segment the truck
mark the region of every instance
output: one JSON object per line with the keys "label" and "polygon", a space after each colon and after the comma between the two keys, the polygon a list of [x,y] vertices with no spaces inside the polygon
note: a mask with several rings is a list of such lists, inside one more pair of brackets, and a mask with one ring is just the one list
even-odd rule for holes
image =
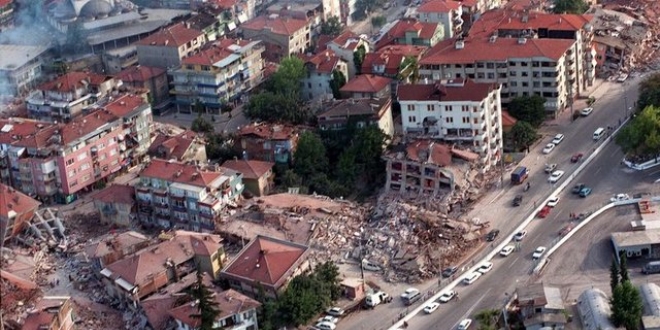
{"label": "truck", "polygon": [[651,274],[660,273],[660,261],[654,261],[647,263],[642,269],[642,273],[645,274]]}
{"label": "truck", "polygon": [[518,166],[511,174],[511,182],[514,184],[521,184],[527,179],[529,172],[529,170],[524,166]]}
{"label": "truck", "polygon": [[380,291],[370,294],[366,295],[365,304],[368,308],[374,308],[378,305],[382,303],[388,303],[392,301],[392,297],[390,296],[386,293],[382,291]]}

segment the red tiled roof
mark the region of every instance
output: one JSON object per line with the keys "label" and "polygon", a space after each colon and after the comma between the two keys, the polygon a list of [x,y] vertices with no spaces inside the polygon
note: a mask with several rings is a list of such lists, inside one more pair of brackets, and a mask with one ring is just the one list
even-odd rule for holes
{"label": "red tiled roof", "polygon": [[121,80],[125,82],[144,82],[158,76],[164,75],[166,72],[165,70],[160,68],[140,65],[135,65],[137,66],[132,66],[125,69],[115,75],[116,78]]}
{"label": "red tiled roof", "polygon": [[431,39],[438,27],[439,23],[434,23],[420,22],[415,19],[404,19],[398,21],[395,25],[382,36],[376,45],[376,49],[379,49],[394,42],[396,39],[405,37],[407,32],[416,32],[419,39]]}
{"label": "red tiled roof", "polygon": [[95,193],[90,197],[94,200],[98,200],[108,204],[112,203],[127,204],[133,204],[135,201],[135,191],[134,187],[127,185],[112,184],[106,188]]}
{"label": "red tiled roof", "polygon": [[165,28],[147,37],[136,42],[137,45],[178,47],[186,44],[194,40],[203,35],[203,32],[186,27],[184,23],[179,23]]}
{"label": "red tiled roof", "polygon": [[[470,37],[474,37],[486,34],[490,36],[495,30],[523,30],[530,29],[537,30],[541,28],[545,28],[554,31],[577,31],[584,28],[584,26],[593,20],[593,15],[559,14],[551,14],[536,12],[525,14],[521,11],[506,9],[494,9],[485,13],[477,20],[473,24],[469,31]],[[525,15],[526,20],[522,19]]]}
{"label": "red tiled roof", "polygon": [[362,93],[375,93],[379,92],[384,89],[392,83],[392,79],[385,77],[375,75],[367,74],[357,75],[354,79],[349,80],[340,90],[342,92],[349,92],[353,93],[357,92]]}
{"label": "red tiled roof", "polygon": [[502,110],[501,112],[502,126],[506,127],[510,127],[515,125],[517,123],[517,119],[510,115],[507,110]]}
{"label": "red tiled roof", "polygon": [[389,75],[394,75],[398,73],[401,64],[405,58],[409,56],[416,57],[417,59],[429,49],[425,46],[401,45],[389,45],[379,49],[376,53],[369,53],[365,54],[365,58],[362,65],[362,73],[367,74],[373,73],[373,65],[385,65],[385,73]]}
{"label": "red tiled roof", "polygon": [[62,143],[66,144],[70,143],[96,130],[103,125],[113,122],[120,118],[105,110],[97,110],[87,115],[75,118],[70,122],[61,126]]}
{"label": "red tiled roof", "polygon": [[303,54],[299,55],[306,65],[313,67],[313,71],[317,73],[323,73],[330,74],[336,68],[342,58],[336,55],[333,51],[329,49],[310,56]]}
{"label": "red tiled roof", "polygon": [[241,29],[245,29],[257,31],[267,30],[275,34],[290,36],[294,35],[294,33],[306,27],[308,22],[304,20],[284,17],[270,17],[262,15],[254,18],[244,23],[240,26]]}
{"label": "red tiled roof", "polygon": [[[255,309],[262,305],[259,302],[231,289],[220,292],[215,291],[215,300],[218,304],[218,309],[220,312],[216,319],[222,319],[254,309]],[[187,303],[169,310],[169,315],[194,329],[198,328],[201,323],[201,319],[191,317],[191,315],[199,314],[199,307],[189,303]]]}
{"label": "red tiled roof", "polygon": [[31,148],[42,148],[49,145],[48,141],[58,128],[58,125],[46,122],[42,122],[34,120],[26,119],[21,118],[21,119],[0,120],[0,125],[3,129],[0,133],[0,143]]}
{"label": "red tiled roof", "polygon": [[303,245],[259,235],[245,247],[243,251],[227,266],[223,273],[267,285],[274,286],[283,279],[289,269],[293,267],[309,248]]}
{"label": "red tiled roof", "polygon": [[288,140],[295,137],[297,134],[297,129],[294,127],[286,125],[274,124],[263,124],[259,125],[255,124],[245,126],[239,130],[238,134],[241,136],[248,136],[253,135],[263,139],[274,140]]}
{"label": "red tiled roof", "polygon": [[117,117],[121,118],[126,116],[141,106],[147,104],[147,102],[142,96],[130,94],[126,94],[119,97],[110,103],[104,106],[106,110]]}
{"label": "red tiled roof", "polygon": [[213,44],[208,45],[198,53],[185,58],[182,61],[183,64],[198,65],[206,65],[210,66],[218,62],[223,60],[233,54],[235,54],[235,51],[228,48],[231,45],[237,45],[240,47],[244,47],[250,43],[249,41],[237,39],[221,39],[221,40],[213,42]]}
{"label": "red tiled roof", "polygon": [[347,30],[332,40],[330,41],[342,48],[349,49],[354,51],[358,47],[359,41],[359,36],[353,32],[349,30]]}
{"label": "red tiled roof", "polygon": [[104,235],[100,240],[87,244],[84,249],[86,256],[90,258],[99,258],[116,252],[114,251],[130,250],[130,248],[144,243],[150,241],[147,237],[137,232],[131,231],[128,231],[116,234],[114,233]]}
{"label": "red tiled roof", "polygon": [[447,13],[457,10],[461,7],[461,3],[456,1],[448,0],[432,0],[424,3],[418,7],[417,11],[424,13]]}
{"label": "red tiled roof", "polygon": [[140,174],[141,177],[157,178],[165,181],[182,183],[200,187],[209,187],[213,182],[213,181],[222,176],[221,172],[201,171],[194,165],[190,165],[178,162],[172,162],[160,159],[153,159],[143,170]]}
{"label": "red tiled roof", "polygon": [[21,290],[36,290],[40,287],[35,283],[29,280],[25,279],[10,272],[0,269],[0,278],[10,283],[17,288]]}
{"label": "red tiled roof", "polygon": [[332,42],[332,37],[327,35],[320,35],[317,40],[316,43],[316,51],[323,51],[327,49],[328,48],[327,45],[328,43]]}
{"label": "red tiled roof", "polygon": [[170,317],[168,311],[175,306],[175,303],[181,299],[181,296],[175,295],[154,295],[140,302],[140,305],[146,316],[149,324],[153,329],[165,329]]}
{"label": "red tiled roof", "polygon": [[229,9],[233,9],[236,5],[238,2],[238,0],[215,0],[214,2],[213,0],[213,5],[217,5],[220,8]]}
{"label": "red tiled roof", "polygon": [[[435,100],[443,102],[464,101],[473,101],[478,102],[484,100],[492,91],[496,89],[497,85],[493,83],[477,83],[471,80],[466,80],[462,86],[443,85],[439,83],[433,84],[399,85],[397,94],[400,101],[418,101]],[[449,83],[456,83],[460,84],[461,79],[449,80]]]}
{"label": "red tiled roof", "polygon": [[0,7],[4,7],[14,2],[12,1],[14,0],[0,0]]}
{"label": "red tiled roof", "polygon": [[518,38],[498,38],[492,43],[487,35],[480,37],[470,37],[464,41],[464,49],[456,49],[455,45],[456,39],[454,38],[441,41],[435,46],[430,49],[427,53],[419,62],[420,65],[458,64],[471,63],[486,61],[506,61],[511,58],[521,58],[544,57],[554,61],[559,60],[574,43],[574,40],[564,39],[526,39],[526,42],[520,43]]}
{"label": "red tiled roof", "polygon": [[271,162],[260,161],[256,160],[229,160],[220,165],[222,167],[242,173],[244,178],[249,179],[259,179],[265,174],[272,169],[275,164]]}
{"label": "red tiled roof", "polygon": [[197,135],[197,133],[190,131],[186,131],[174,136],[170,136],[162,134],[158,134],[150,146],[148,152],[151,154],[168,160],[174,158],[180,161],[182,161],[186,153],[194,142]]}
{"label": "red tiled roof", "polygon": [[37,209],[41,203],[17,190],[4,184],[0,183],[0,217],[4,219],[8,219],[11,211],[15,212],[17,216]]}
{"label": "red tiled roof", "polygon": [[55,91],[63,93],[72,92],[79,88],[90,86],[98,86],[102,83],[113,78],[112,77],[89,72],[82,72],[79,71],[75,72],[70,72],[58,77],[54,80],[41,85],[36,89],[44,91]]}

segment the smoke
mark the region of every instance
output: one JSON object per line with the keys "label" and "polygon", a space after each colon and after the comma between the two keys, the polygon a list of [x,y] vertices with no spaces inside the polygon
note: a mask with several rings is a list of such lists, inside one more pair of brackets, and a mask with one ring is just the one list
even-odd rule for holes
{"label": "smoke", "polygon": [[54,38],[52,34],[55,29],[50,28],[44,18],[45,14],[42,14],[43,0],[16,0],[14,3],[14,28],[3,31],[0,35],[0,44],[31,45],[51,45]]}

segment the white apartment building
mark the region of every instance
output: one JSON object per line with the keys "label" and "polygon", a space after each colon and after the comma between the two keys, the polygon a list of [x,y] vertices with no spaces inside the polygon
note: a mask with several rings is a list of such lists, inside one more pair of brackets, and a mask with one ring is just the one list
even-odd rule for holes
{"label": "white apartment building", "polygon": [[401,108],[401,114],[403,130],[408,135],[418,135],[468,147],[480,156],[481,163],[487,168],[498,164],[501,158],[503,144],[501,111],[502,109],[500,96],[501,88],[499,84],[491,83],[478,83],[471,80],[458,78],[439,82],[434,84],[416,85],[399,85],[397,93]]}
{"label": "white apartment building", "polygon": [[334,76],[334,71],[341,73],[348,80],[348,63],[342,59],[330,50],[326,50],[315,55],[303,57],[307,71],[307,77],[301,80],[302,89],[301,93],[303,98],[308,101],[315,100],[329,100],[333,99],[333,94],[331,86],[331,82]]}
{"label": "white apartment building", "polygon": [[[464,40],[455,38],[446,40],[433,47],[420,61],[420,76],[434,81],[444,79],[472,79],[476,82],[495,83],[500,84],[502,102],[506,103],[516,97],[539,95],[546,99],[545,107],[548,115],[554,117],[567,107],[570,91],[574,92],[580,74],[575,68],[576,56],[573,48],[577,40],[566,39],[503,38],[493,35],[470,37]],[[572,85],[573,89],[568,88]]]}
{"label": "white apartment building", "polygon": [[429,23],[437,23],[442,24],[444,31],[444,35],[443,39],[454,37],[462,32],[463,22],[462,16],[463,12],[461,2],[450,0],[431,0],[423,4],[417,9],[418,19],[420,22]]}
{"label": "white apartment building", "polygon": [[326,44],[327,48],[332,51],[345,61],[348,63],[348,72],[347,81],[355,77],[357,71],[354,60],[354,54],[361,45],[365,48],[366,53],[370,53],[370,46],[368,40],[362,38],[349,30],[347,30]]}

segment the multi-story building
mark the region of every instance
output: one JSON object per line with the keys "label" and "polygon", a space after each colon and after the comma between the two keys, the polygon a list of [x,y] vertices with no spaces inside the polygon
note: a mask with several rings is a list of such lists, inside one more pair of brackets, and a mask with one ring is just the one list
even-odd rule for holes
{"label": "multi-story building", "polygon": [[76,329],[76,323],[77,319],[73,301],[70,296],[45,296],[38,301],[34,307],[33,311],[27,315],[21,329],[26,330],[38,329],[41,330],[71,330]]}
{"label": "multi-story building", "polygon": [[[127,154],[127,161],[132,165],[137,165],[147,153],[151,143],[151,137],[153,118],[151,106],[141,95],[125,94],[115,99],[103,107],[107,111],[121,119],[122,125],[122,136],[119,137],[120,141],[125,141],[125,146],[129,151]],[[123,148],[120,144],[120,148]]]}
{"label": "multi-story building", "polygon": [[135,186],[140,220],[146,224],[169,228],[179,228],[197,231],[211,232],[215,230],[216,223],[227,205],[239,198],[243,190],[242,177],[239,173],[227,170],[203,170],[194,165],[158,159],[152,159],[140,174],[140,183]]}
{"label": "multi-story building", "polygon": [[9,186],[0,183],[0,242],[5,241],[19,234],[24,229],[26,224],[31,220],[40,204],[39,202]]}
{"label": "multi-story building", "polygon": [[245,186],[245,191],[250,193],[255,196],[261,196],[268,195],[274,186],[274,177],[273,168],[275,164],[271,162],[265,162],[257,160],[229,160],[221,164],[222,168],[226,168],[241,173],[243,177],[243,182]]}
{"label": "multi-story building", "polygon": [[266,13],[268,15],[275,14],[284,17],[303,20],[306,20],[310,26],[313,35],[317,35],[320,31],[321,23],[325,20],[323,10],[323,5],[321,1],[291,0],[286,0],[282,1],[279,1],[272,4],[267,8]]}
{"label": "multi-story building", "polygon": [[171,92],[174,96],[178,111],[184,113],[192,113],[197,103],[203,105],[206,112],[215,114],[219,114],[223,106],[239,98],[245,93],[261,83],[263,76],[263,69],[264,65],[262,55],[266,49],[261,41],[251,41],[235,39],[221,39],[208,45],[195,54],[183,59],[180,67],[169,70],[172,80],[173,88]]}
{"label": "multi-story building", "polygon": [[277,14],[271,14],[267,16],[259,16],[242,24],[239,28],[244,39],[260,40],[265,43],[266,50],[264,56],[268,59],[274,62],[278,62],[283,58],[293,55],[305,53],[303,52],[310,47],[312,39],[310,25],[307,20],[282,17]]}
{"label": "multi-story building", "polygon": [[497,83],[501,85],[501,99],[505,103],[516,97],[539,95],[545,98],[545,107],[549,116],[554,116],[565,108],[569,103],[570,83],[575,83],[577,75],[575,68],[575,54],[571,51],[576,41],[567,39],[501,38],[495,35],[489,36],[471,36],[466,39],[453,38],[441,42],[430,50],[419,62],[419,73],[422,78],[435,81],[443,79],[468,79],[480,82]]}
{"label": "multi-story building", "polygon": [[354,54],[358,49],[360,47],[364,47],[367,54],[370,50],[370,46],[367,40],[361,38],[349,30],[347,30],[335,38],[325,44],[325,48],[332,51],[348,64],[348,75],[347,80],[353,78],[358,71],[355,65],[354,58]]}
{"label": "multi-story building", "polygon": [[323,110],[317,116],[318,125],[323,130],[341,130],[346,128],[351,124],[359,128],[370,126],[376,126],[391,138],[394,134],[394,125],[391,108],[391,98],[389,96],[379,99],[357,99],[337,100],[329,102],[323,104]]}
{"label": "multi-story building", "polygon": [[206,37],[204,33],[198,30],[189,28],[185,23],[179,23],[163,29],[135,43],[137,50],[139,64],[166,69],[177,67],[181,65],[181,59],[192,54],[203,46],[206,42]]}
{"label": "multi-story building", "polygon": [[151,105],[157,105],[166,101],[169,97],[169,87],[167,73],[163,68],[151,67],[141,65],[137,65],[126,68],[115,75],[116,78],[122,81],[123,85],[131,87],[135,89],[148,91]]}
{"label": "multi-story building", "polygon": [[0,95],[5,96],[14,96],[25,95],[34,88],[42,78],[42,56],[49,48],[45,46],[2,45],[0,45],[0,76]]}
{"label": "multi-story building", "polygon": [[133,187],[128,185],[122,185],[112,184],[91,196],[94,206],[99,213],[100,222],[104,224],[108,224],[121,227],[136,227],[139,225],[137,217],[137,209],[135,199],[135,191]]}
{"label": "multi-story building", "polygon": [[137,49],[135,45],[129,45],[129,46],[108,50],[104,52],[101,57],[103,62],[104,68],[106,73],[112,75],[117,73],[130,67],[137,65],[138,63]]}
{"label": "multi-story building", "polygon": [[357,7],[357,0],[340,0],[340,14],[341,12],[340,20],[344,25],[349,26],[354,24],[353,15],[356,11]]}
{"label": "multi-story building", "polygon": [[93,104],[110,93],[111,90],[121,85],[121,81],[112,77],[89,72],[70,72],[61,76],[56,79],[41,85],[32,93],[26,101],[27,103],[28,115],[32,118],[47,121],[52,121],[67,122],[82,113],[83,109]]}
{"label": "multi-story building", "polygon": [[392,78],[408,78],[400,76],[402,65],[407,57],[415,58],[418,62],[427,51],[429,47],[423,46],[399,45],[390,45],[381,48],[376,52],[366,54],[362,64],[361,73],[379,75]]}
{"label": "multi-story building", "polygon": [[584,92],[588,87],[594,85],[596,72],[596,54],[593,46],[594,32],[593,15],[563,14],[550,14],[539,12],[529,12],[525,10],[516,11],[505,9],[498,9],[484,13],[474,24],[470,30],[470,36],[480,35],[497,36],[501,38],[513,38],[565,40],[572,42],[566,53],[566,67],[569,72],[572,88],[572,96],[577,96]]}
{"label": "multi-story building", "polygon": [[242,153],[244,159],[248,160],[253,159],[283,164],[288,163],[292,160],[298,143],[299,133],[295,127],[282,125],[270,124],[253,124],[242,127],[237,133],[238,137],[236,144],[236,149]]}
{"label": "multi-story building", "polygon": [[450,0],[432,0],[426,2],[419,6],[417,10],[419,21],[427,23],[438,23],[442,25],[444,33],[443,38],[450,38],[462,33],[463,22],[462,15],[463,15],[461,2]]}
{"label": "multi-story building", "polygon": [[453,79],[434,84],[420,85],[400,85],[397,92],[401,108],[401,114],[403,130],[406,134],[426,136],[458,145],[462,144],[471,149],[480,156],[484,169],[497,165],[501,158],[503,145],[500,91],[500,86],[493,83],[477,83],[470,80],[458,79]]}
{"label": "multi-story building", "polygon": [[[258,330],[257,309],[262,305],[259,302],[231,289],[220,292],[214,290],[213,297],[220,312],[214,321],[213,328],[218,329],[245,330]],[[193,302],[174,307],[167,312],[175,321],[177,325],[177,329],[184,330],[192,330],[199,329],[200,320],[192,316],[199,313],[199,306]]]}
{"label": "multi-story building", "polygon": [[335,78],[335,71],[339,74],[343,75],[344,79],[348,79],[348,63],[342,59],[329,49],[311,56],[301,55],[307,71],[307,77],[301,80],[302,89],[301,93],[304,100],[328,100],[333,99],[333,92],[331,86],[332,82]]}
{"label": "multi-story building", "polygon": [[159,158],[169,160],[173,159],[180,162],[186,162],[193,161],[199,163],[207,163],[207,158],[204,139],[200,137],[197,133],[190,131],[184,131],[175,135],[171,135],[165,132],[158,131],[149,148],[148,153],[151,157]]}
{"label": "multi-story building", "polygon": [[350,80],[343,86],[341,87],[340,91],[345,98],[376,98],[391,97],[391,87],[393,79],[381,76],[368,74],[361,74]]}
{"label": "multi-story building", "polygon": [[0,0],[0,32],[7,30],[12,28],[14,24],[14,0]]}
{"label": "multi-story building", "polygon": [[433,47],[441,40],[445,39],[446,33],[442,24],[434,22],[429,23],[425,22],[421,22],[415,19],[404,19],[399,21],[382,34],[376,43],[376,49],[380,49],[389,45],[408,45]]}
{"label": "multi-story building", "polygon": [[85,257],[90,263],[95,270],[100,271],[107,266],[151,245],[156,243],[142,234],[134,231],[128,231],[120,233],[110,233],[97,238],[85,245],[83,252]]}

